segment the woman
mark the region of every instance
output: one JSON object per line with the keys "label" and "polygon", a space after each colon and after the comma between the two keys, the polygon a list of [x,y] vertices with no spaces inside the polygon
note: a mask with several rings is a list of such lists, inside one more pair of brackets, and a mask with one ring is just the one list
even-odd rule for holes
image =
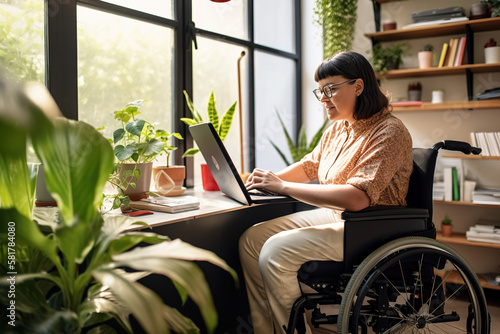
{"label": "woman", "polygon": [[[318,147],[300,161],[277,173],[259,169],[253,171],[246,184],[247,189],[265,189],[275,193],[287,195],[299,200],[320,207],[315,210],[297,213],[258,224],[248,229],[239,240],[240,256],[245,278],[254,332],[260,334],[284,332],[283,325],[287,325],[291,307],[301,293],[297,278],[297,272],[303,263],[313,260],[343,261],[343,223],[340,217],[342,210],[355,211],[378,205],[404,205],[412,166],[412,144],[410,135],[402,122],[391,114],[388,97],[381,91],[370,63],[360,54],[353,52],[342,52],[323,61],[316,70],[315,77],[318,87],[313,92],[325,108],[329,119],[335,122],[324,133]],[[319,180],[319,184],[311,184],[312,180]]]}

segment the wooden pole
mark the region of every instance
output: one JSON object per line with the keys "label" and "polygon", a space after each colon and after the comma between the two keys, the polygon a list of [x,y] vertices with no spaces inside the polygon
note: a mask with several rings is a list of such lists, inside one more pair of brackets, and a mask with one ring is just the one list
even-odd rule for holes
{"label": "wooden pole", "polygon": [[241,170],[241,174],[245,174],[244,156],[243,133],[243,119],[242,106],[241,85],[241,80],[240,63],[241,59],[246,55],[245,51],[242,51],[240,56],[238,59],[237,63],[238,81],[238,88],[239,110],[239,116],[240,138],[240,152]]}

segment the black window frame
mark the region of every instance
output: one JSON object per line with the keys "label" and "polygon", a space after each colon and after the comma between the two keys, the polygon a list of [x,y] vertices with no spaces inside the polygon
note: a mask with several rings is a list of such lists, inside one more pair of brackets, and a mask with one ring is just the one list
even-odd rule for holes
{"label": "black window frame", "polygon": [[[194,186],[193,159],[183,159],[182,154],[186,149],[194,145],[186,125],[180,121],[180,117],[190,117],[188,108],[184,102],[183,90],[187,91],[193,99],[193,40],[198,36],[225,42],[244,47],[248,50],[248,60],[249,114],[245,128],[248,142],[255,146],[255,74],[254,53],[260,51],[295,61],[296,77],[296,92],[289,95],[295,98],[297,107],[293,132],[297,135],[297,131],[302,123],[302,85],[301,1],[293,0],[295,32],[295,52],[287,52],[254,42],[254,0],[248,0],[248,39],[241,39],[197,28],[193,25],[192,14],[192,1],[174,0],[175,20],[169,19],[97,0],[45,0],[45,33],[46,55],[46,85],[66,118],[78,120],[78,74],[77,51],[77,4],[90,8],[174,29],[175,49],[174,97],[175,108],[172,131],[180,132],[185,139],[179,142],[174,155],[175,163],[186,165],[186,187]],[[247,154],[247,168],[255,168],[255,152],[252,148]]]}

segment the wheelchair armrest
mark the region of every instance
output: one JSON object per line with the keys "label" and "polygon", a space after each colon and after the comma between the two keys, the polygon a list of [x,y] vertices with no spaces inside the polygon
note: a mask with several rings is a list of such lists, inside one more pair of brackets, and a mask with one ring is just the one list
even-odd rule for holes
{"label": "wheelchair armrest", "polygon": [[358,264],[375,249],[390,241],[401,237],[413,235],[427,235],[432,238],[435,230],[428,223],[429,215],[428,210],[415,208],[401,207],[375,207],[356,212],[344,212],[341,218],[345,220],[344,235],[344,263],[347,271],[352,270],[353,265]]}
{"label": "wheelchair armrest", "polygon": [[352,221],[375,220],[391,219],[422,218],[428,218],[429,214],[428,210],[424,209],[416,208],[412,208],[401,206],[392,207],[390,206],[379,206],[377,207],[371,207],[360,211],[354,212],[348,211],[344,211],[341,216],[344,221]]}

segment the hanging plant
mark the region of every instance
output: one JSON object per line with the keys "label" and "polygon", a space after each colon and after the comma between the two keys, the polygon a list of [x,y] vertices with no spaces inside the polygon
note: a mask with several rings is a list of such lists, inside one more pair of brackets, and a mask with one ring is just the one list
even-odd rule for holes
{"label": "hanging plant", "polygon": [[357,17],[357,0],[316,0],[314,12],[315,16],[315,23],[317,23],[323,27],[323,52],[324,58],[329,57],[338,52],[351,49],[352,43],[354,37],[355,25]]}

